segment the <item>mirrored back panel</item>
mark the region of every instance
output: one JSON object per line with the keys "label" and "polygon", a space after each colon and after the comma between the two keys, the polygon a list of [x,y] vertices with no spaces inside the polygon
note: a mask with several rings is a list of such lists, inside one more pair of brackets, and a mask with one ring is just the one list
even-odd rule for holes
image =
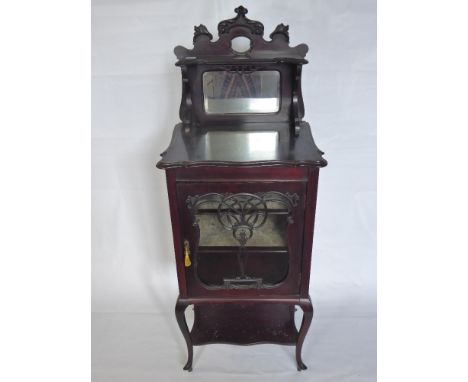
{"label": "mirrored back panel", "polygon": [[206,114],[244,114],[267,113],[275,113],[279,111],[280,107],[280,75],[279,71],[273,70],[262,70],[250,72],[246,71],[208,71],[203,73],[203,87],[204,107]]}

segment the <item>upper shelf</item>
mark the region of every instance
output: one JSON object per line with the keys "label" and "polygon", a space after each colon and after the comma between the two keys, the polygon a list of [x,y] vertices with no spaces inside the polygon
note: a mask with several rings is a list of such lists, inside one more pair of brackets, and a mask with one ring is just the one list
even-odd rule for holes
{"label": "upper shelf", "polygon": [[164,168],[217,165],[228,166],[288,165],[306,165],[320,167],[326,166],[327,162],[322,156],[323,152],[316,146],[312,136],[309,124],[301,121],[299,137],[294,138],[290,133],[288,123],[258,124],[260,123],[193,129],[185,129],[181,123],[175,126],[171,142],[167,150],[161,154],[162,158],[157,165],[158,168]]}

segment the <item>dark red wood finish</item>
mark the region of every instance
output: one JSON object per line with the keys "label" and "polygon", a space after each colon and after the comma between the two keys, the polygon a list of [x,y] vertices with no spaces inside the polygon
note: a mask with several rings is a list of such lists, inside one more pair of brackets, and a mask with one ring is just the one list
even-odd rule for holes
{"label": "dark red wood finish", "polygon": [[[224,181],[217,180],[189,183],[185,182],[177,185],[177,196],[181,210],[180,217],[183,240],[188,240],[192,247],[192,253],[198,240],[193,225],[192,219],[187,208],[183,207],[188,196],[196,194],[203,194],[211,192],[226,193],[240,193],[245,192],[252,193],[274,191],[296,193],[300,196],[298,208],[294,209],[293,218],[295,223],[288,225],[288,244],[290,257],[288,277],[275,288],[262,290],[262,295],[299,295],[301,262],[302,258],[302,240],[304,216],[306,181],[282,182],[278,179],[268,181],[252,178],[241,181],[232,179]],[[196,277],[196,266],[186,268],[186,279],[188,295],[193,297],[200,296],[222,297],[231,296],[253,297],[258,296],[259,291],[254,289],[245,290],[207,289]],[[257,168],[260,177],[268,175],[264,172],[271,173],[272,169],[264,168]],[[206,172],[217,173],[214,168],[201,168]],[[274,176],[274,170],[269,176]]]}
{"label": "dark red wood finish", "polygon": [[[202,25],[195,27],[193,50],[178,46],[175,50],[182,73],[182,100],[180,110],[181,124],[176,124],[170,146],[161,154],[162,158],[157,167],[166,170],[166,174],[178,280],[180,294],[175,307],[176,318],[187,345],[188,359],[184,369],[192,370],[193,346],[215,343],[247,345],[261,343],[269,343],[295,346],[298,371],[306,369],[301,357],[302,346],[312,320],[313,309],[309,294],[310,271],[319,168],[328,165],[313,139],[309,124],[302,120],[304,113],[301,88],[301,72],[308,47],[304,44],[290,48],[288,27],[282,24],[278,25],[271,35],[271,42],[263,39],[263,25],[246,17],[247,9],[238,6],[235,18],[220,22],[218,26],[219,39],[213,43],[211,33]],[[201,194],[260,194],[269,192],[297,195],[299,201],[291,213],[287,229],[288,272],[284,280],[273,287],[244,288],[210,287],[202,283],[197,275],[195,258],[187,268],[184,264],[184,241],[188,242],[192,254],[197,252],[198,234],[186,199]],[[206,114],[203,108],[202,73],[207,70],[278,70],[281,74],[281,107],[277,113],[263,114]],[[277,133],[278,145],[267,158],[243,147],[227,147],[228,152],[214,155],[206,135],[211,131],[242,132],[246,134],[269,131]],[[231,50],[231,38],[244,35],[252,41],[251,49],[244,55]],[[190,332],[186,322],[184,311],[190,305],[194,305],[195,317],[194,325]],[[294,323],[295,306],[302,308],[303,316],[301,327],[297,330]],[[219,263],[213,263],[208,272],[218,272]],[[258,271],[262,265],[262,260],[251,265]],[[223,247],[212,247],[211,251],[222,251]],[[233,154],[240,155],[240,160],[233,160]]]}
{"label": "dark red wood finish", "polygon": [[[174,234],[176,262],[178,271],[180,294],[177,304],[176,313],[189,350],[189,359],[185,369],[191,369],[193,353],[192,346],[213,343],[251,344],[260,343],[271,343],[289,345],[296,345],[298,369],[302,370],[306,368],[301,358],[301,348],[312,317],[312,304],[308,293],[310,274],[311,254],[318,176],[318,168],[302,166],[298,167],[289,166],[223,167],[209,166],[205,167],[172,168],[166,170]],[[294,214],[294,223],[288,229],[288,239],[290,247],[290,266],[287,280],[275,288],[258,290],[254,289],[237,290],[233,289],[222,289],[210,290],[197,280],[193,266],[186,268],[183,263],[184,256],[183,241],[188,240],[191,244],[196,243],[191,220],[185,201],[189,193],[222,192],[234,193],[246,191],[252,192],[268,191],[298,192],[300,200]],[[195,323],[190,334],[186,326],[184,312],[187,305],[195,305]],[[304,312],[303,322],[299,331],[294,328],[294,306],[299,306]]]}

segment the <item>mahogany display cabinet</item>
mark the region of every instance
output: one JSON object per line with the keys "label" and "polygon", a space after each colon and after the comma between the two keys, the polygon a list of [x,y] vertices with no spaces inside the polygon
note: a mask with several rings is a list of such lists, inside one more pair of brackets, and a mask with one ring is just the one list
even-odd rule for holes
{"label": "mahogany display cabinet", "polygon": [[[180,293],[175,308],[176,318],[188,347],[188,361],[183,369],[192,371],[193,346],[217,343],[246,345],[264,343],[295,346],[298,370],[307,369],[301,357],[302,345],[312,320],[313,308],[309,293],[309,282],[319,169],[327,164],[314,142],[309,124],[303,120],[304,110],[301,88],[301,71],[308,48],[304,43],[290,48],[288,27],[280,23],[270,35],[270,40],[263,39],[264,25],[246,17],[247,9],[241,6],[235,9],[236,17],[218,23],[219,40],[215,41],[205,25],[195,27],[192,50],[177,45],[175,51],[182,74],[181,122],[175,126],[171,143],[156,166],[166,172],[179,289]],[[185,318],[185,310],[190,304],[194,306],[194,324],[190,331]],[[302,324],[298,330],[293,319],[296,306],[303,310]]]}

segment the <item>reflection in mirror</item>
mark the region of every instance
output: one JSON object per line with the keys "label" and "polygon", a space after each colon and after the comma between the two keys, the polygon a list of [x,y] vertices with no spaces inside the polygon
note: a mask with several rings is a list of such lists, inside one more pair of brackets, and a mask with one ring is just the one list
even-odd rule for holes
{"label": "reflection in mirror", "polygon": [[203,73],[203,82],[204,104],[206,113],[213,114],[273,113],[279,110],[280,75],[278,71],[263,71],[245,72],[223,71],[211,71]]}
{"label": "reflection in mirror", "polygon": [[279,135],[277,131],[210,131],[203,135],[205,151],[205,155],[208,160],[233,161],[245,161],[246,159],[255,161],[262,160],[271,160],[276,157]]}

